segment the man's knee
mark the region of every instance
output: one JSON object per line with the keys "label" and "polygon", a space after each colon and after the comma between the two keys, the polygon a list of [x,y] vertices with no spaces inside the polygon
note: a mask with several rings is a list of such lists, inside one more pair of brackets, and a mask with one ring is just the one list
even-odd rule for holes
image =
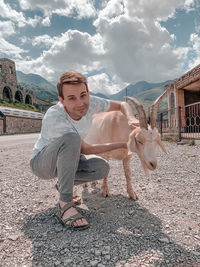
{"label": "man's knee", "polygon": [[108,176],[108,175],[110,168],[109,164],[106,160],[102,159],[99,159],[98,169],[97,173],[98,172],[97,174],[99,178],[97,179],[102,179]]}
{"label": "man's knee", "polygon": [[65,146],[69,147],[69,146],[74,148],[78,148],[79,149],[81,145],[81,140],[80,135],[74,132],[70,132],[65,134],[60,138],[62,138],[62,142],[63,146]]}

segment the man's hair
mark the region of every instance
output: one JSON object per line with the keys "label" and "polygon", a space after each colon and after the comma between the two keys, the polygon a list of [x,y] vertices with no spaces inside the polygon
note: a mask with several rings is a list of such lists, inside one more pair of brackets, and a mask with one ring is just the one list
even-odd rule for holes
{"label": "man's hair", "polygon": [[64,98],[63,95],[63,85],[66,84],[78,84],[82,83],[85,84],[86,88],[87,92],[88,91],[88,87],[86,77],[80,73],[73,71],[68,71],[70,72],[65,72],[60,78],[57,84],[58,94],[60,97]]}

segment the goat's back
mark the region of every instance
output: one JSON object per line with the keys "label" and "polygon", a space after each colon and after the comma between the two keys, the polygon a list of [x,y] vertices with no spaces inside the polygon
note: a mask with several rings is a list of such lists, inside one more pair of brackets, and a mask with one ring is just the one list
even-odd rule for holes
{"label": "goat's back", "polygon": [[[92,127],[90,129],[88,134],[85,139],[85,142],[91,144],[101,144],[105,143],[122,142],[127,142],[131,129],[128,124],[127,118],[119,111],[112,111],[110,112],[105,112],[97,114],[94,115],[92,123]],[[106,158],[110,158],[109,157],[121,160],[127,156],[127,149],[118,149],[108,152],[107,152],[101,155],[102,156]]]}

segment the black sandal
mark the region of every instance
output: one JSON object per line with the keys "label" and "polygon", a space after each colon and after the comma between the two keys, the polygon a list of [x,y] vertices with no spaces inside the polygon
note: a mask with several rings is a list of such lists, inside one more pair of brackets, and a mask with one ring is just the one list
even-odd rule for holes
{"label": "black sandal", "polygon": [[[73,225],[73,222],[77,222],[76,221],[81,219],[84,218],[78,211],[77,214],[73,215],[68,218],[64,219],[63,218],[64,213],[72,207],[76,208],[75,207],[73,202],[71,202],[64,205],[62,209],[60,206],[60,204],[58,204],[58,209],[56,215],[56,216],[58,219],[65,227],[70,228],[74,230],[79,230],[79,231],[87,229],[90,227],[89,223],[85,224],[87,225],[83,225],[77,226],[79,225]],[[69,224],[65,224],[68,222],[69,222]]]}

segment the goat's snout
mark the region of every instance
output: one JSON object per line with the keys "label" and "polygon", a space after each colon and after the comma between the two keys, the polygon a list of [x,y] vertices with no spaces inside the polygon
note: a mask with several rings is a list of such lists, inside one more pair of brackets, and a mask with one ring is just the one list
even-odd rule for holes
{"label": "goat's snout", "polygon": [[149,163],[151,171],[152,170],[156,169],[157,165],[157,161],[150,161]]}

